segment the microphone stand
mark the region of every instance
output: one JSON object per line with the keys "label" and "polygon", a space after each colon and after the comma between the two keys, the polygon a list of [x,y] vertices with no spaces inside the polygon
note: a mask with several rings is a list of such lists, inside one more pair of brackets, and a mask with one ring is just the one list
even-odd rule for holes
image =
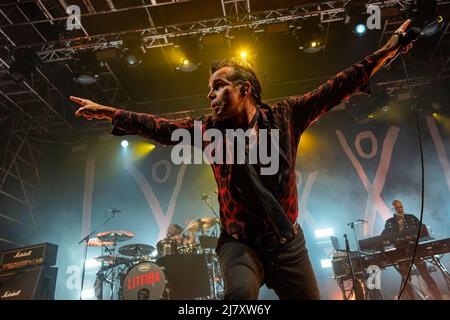
{"label": "microphone stand", "polygon": [[104,223],[99,226],[93,231],[86,236],[77,243],[80,244],[84,242],[85,242],[83,261],[82,276],[81,281],[80,296],[80,300],[82,300],[82,293],[84,284],[85,272],[85,267],[87,256],[88,245],[88,241],[92,235],[96,233],[107,224],[114,218],[117,211],[115,210],[111,210],[112,216],[105,221]]}
{"label": "microphone stand", "polygon": [[355,272],[352,260],[350,254],[350,247],[349,242],[347,236],[347,234],[344,234],[346,249],[347,256],[351,271],[352,281],[352,291],[354,292],[355,296],[355,300],[364,300],[364,298],[360,289],[359,285],[357,285]]}
{"label": "microphone stand", "polygon": [[206,205],[212,212],[216,217],[220,219],[219,215],[216,213],[209,200],[210,199],[209,194],[204,194],[206,195],[202,196],[202,200],[204,201]]}
{"label": "microphone stand", "polygon": [[356,243],[358,251],[359,252],[361,251],[360,248],[359,242],[357,236],[355,229],[355,225],[358,221],[357,222],[353,222],[349,223],[348,224],[353,231],[353,233]]}

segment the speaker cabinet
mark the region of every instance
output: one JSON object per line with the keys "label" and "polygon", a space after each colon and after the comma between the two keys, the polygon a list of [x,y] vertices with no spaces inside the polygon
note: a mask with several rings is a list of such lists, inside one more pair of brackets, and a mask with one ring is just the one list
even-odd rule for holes
{"label": "speaker cabinet", "polygon": [[0,300],[53,300],[56,282],[57,273],[58,269],[53,267],[34,267],[32,268],[0,273]]}

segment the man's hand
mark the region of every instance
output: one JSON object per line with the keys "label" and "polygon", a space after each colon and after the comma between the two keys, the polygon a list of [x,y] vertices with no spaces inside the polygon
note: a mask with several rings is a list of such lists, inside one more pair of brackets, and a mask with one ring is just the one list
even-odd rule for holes
{"label": "man's hand", "polygon": [[[382,66],[386,64],[387,61],[395,56],[401,47],[400,38],[399,33],[405,33],[411,21],[412,20],[408,19],[397,29],[388,41],[382,48],[375,52],[375,55],[378,57],[376,66],[373,68],[370,76],[373,76]],[[402,52],[405,53],[413,46],[410,44],[402,49]]]}
{"label": "man's hand", "polygon": [[116,108],[105,106],[98,104],[90,100],[72,96],[70,96],[70,100],[80,105],[80,108],[74,113],[78,117],[82,116],[88,120],[97,119],[106,119],[111,121],[115,112]]}
{"label": "man's hand", "polygon": [[[401,34],[405,33],[411,21],[412,20],[408,19],[397,29],[388,41],[381,50],[385,50],[388,55],[387,58],[391,58],[394,57],[400,47],[400,38],[399,34],[401,33]],[[409,44],[409,45],[402,49],[402,53],[406,53],[412,46],[412,44]]]}

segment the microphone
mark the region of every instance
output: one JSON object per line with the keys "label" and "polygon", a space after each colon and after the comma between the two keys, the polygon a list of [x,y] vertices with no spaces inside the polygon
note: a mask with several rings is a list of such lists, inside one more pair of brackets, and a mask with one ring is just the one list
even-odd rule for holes
{"label": "microphone", "polygon": [[417,27],[413,27],[409,29],[404,33],[398,33],[400,42],[401,48],[400,47],[395,55],[395,56],[387,60],[386,65],[385,63],[384,68],[386,68],[390,66],[392,62],[398,58],[402,52],[402,49],[418,39],[419,37],[423,35],[422,31],[418,28]]}
{"label": "microphone", "polygon": [[431,22],[426,25],[421,29],[417,27],[413,27],[409,29],[404,33],[399,33],[401,47],[398,51],[394,57],[387,61],[384,67],[387,68],[401,53],[402,49],[422,36],[426,37],[430,37],[438,33],[442,29],[444,25],[444,21],[442,16],[438,16],[435,20]]}
{"label": "microphone", "polygon": [[108,212],[113,213],[113,214],[123,212],[121,210],[114,208],[110,210],[108,210]]}

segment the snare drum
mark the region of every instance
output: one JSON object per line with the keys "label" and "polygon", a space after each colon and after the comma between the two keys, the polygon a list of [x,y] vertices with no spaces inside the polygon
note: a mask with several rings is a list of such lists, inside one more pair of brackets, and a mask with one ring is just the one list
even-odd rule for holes
{"label": "snare drum", "polygon": [[130,268],[123,280],[121,290],[121,295],[124,300],[158,300],[162,298],[166,287],[166,277],[161,267],[151,262],[142,262]]}
{"label": "snare drum", "polygon": [[158,257],[163,257],[165,256],[178,254],[178,248],[177,243],[175,240],[169,239],[163,239],[158,242],[156,248],[157,246],[157,251]]}

